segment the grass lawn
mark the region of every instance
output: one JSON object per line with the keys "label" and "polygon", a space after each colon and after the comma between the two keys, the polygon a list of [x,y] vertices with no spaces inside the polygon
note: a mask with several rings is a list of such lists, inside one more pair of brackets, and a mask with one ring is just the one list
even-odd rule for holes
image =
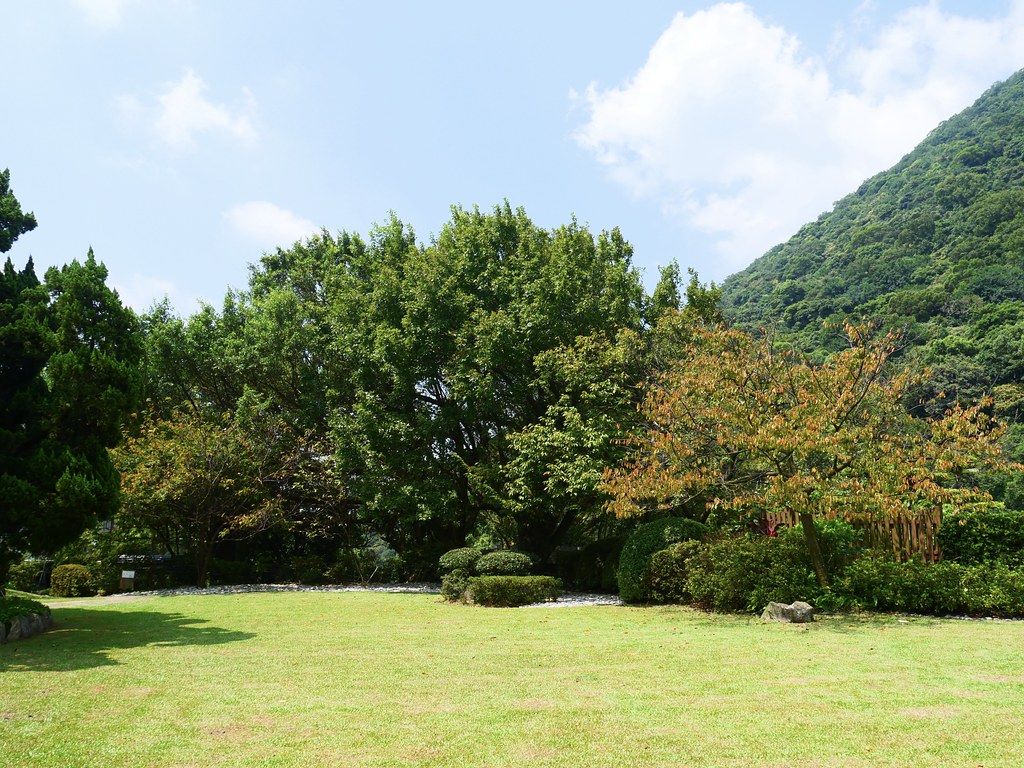
{"label": "grass lawn", "polygon": [[48,766],[522,766],[1020,766],[1024,760],[1024,622],[973,622],[889,617],[834,617],[805,626],[764,624],[753,618],[707,615],[676,607],[643,609],[613,607],[489,609],[442,604],[436,596],[369,593],[265,593],[261,594],[155,597],[54,608],[58,630],[0,648],[0,753],[6,766]]}

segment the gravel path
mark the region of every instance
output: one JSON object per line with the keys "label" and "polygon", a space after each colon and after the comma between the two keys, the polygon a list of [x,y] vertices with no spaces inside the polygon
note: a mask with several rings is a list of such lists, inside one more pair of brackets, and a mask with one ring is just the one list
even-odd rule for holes
{"label": "gravel path", "polygon": [[[50,608],[75,607],[114,603],[141,597],[179,595],[218,595],[260,592],[368,592],[434,594],[440,594],[440,586],[435,583],[412,583],[372,585],[368,587],[347,585],[311,586],[295,584],[267,584],[220,586],[201,588],[194,587],[126,593],[92,599],[49,603]],[[589,606],[624,605],[617,596],[605,594],[566,592],[557,601],[532,604],[523,608],[545,607],[550,608]]]}

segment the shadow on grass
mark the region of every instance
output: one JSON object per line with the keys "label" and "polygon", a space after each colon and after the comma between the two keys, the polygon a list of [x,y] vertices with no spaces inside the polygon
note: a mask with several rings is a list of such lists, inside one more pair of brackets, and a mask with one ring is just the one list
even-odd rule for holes
{"label": "shadow on grass", "polygon": [[147,647],[206,646],[243,641],[255,637],[254,633],[229,630],[210,625],[208,621],[175,613],[164,613],[152,611],[110,611],[64,607],[54,612],[57,628],[38,636],[0,647],[0,671],[69,671],[121,664],[111,656],[111,651]]}

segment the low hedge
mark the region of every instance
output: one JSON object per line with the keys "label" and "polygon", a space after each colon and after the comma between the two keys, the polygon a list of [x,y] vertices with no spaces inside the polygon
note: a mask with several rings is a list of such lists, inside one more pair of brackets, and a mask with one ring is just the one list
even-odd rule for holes
{"label": "low hedge", "polygon": [[89,569],[81,564],[63,564],[55,567],[51,573],[50,588],[50,595],[58,597],[69,597],[88,596],[95,593],[93,577]]}
{"label": "low hedge", "polygon": [[29,560],[11,566],[8,577],[8,584],[14,589],[25,592],[37,592],[40,588],[39,579],[43,572],[44,562]]}
{"label": "low hedge", "polygon": [[469,579],[467,591],[469,600],[479,605],[493,607],[513,607],[554,600],[562,594],[563,586],[561,580],[547,576],[477,576]]}
{"label": "low hedge", "polygon": [[943,559],[967,565],[1002,562],[1015,567],[1024,566],[1024,510],[996,509],[964,510],[944,515],[938,534],[938,542],[942,549]]}
{"label": "low hedge", "polygon": [[883,611],[896,611],[922,614],[949,615],[1024,616],[1024,571],[1011,568],[1004,563],[969,565],[945,561],[933,564],[925,564],[917,560],[901,562],[886,556],[865,556],[852,563],[835,583],[835,592],[848,598],[854,607]]}

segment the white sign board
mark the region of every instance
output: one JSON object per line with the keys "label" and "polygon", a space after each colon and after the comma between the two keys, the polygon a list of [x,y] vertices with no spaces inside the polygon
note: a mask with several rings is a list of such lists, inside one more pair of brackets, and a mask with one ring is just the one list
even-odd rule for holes
{"label": "white sign board", "polygon": [[135,571],[123,570],[121,573],[121,579],[135,579]]}

